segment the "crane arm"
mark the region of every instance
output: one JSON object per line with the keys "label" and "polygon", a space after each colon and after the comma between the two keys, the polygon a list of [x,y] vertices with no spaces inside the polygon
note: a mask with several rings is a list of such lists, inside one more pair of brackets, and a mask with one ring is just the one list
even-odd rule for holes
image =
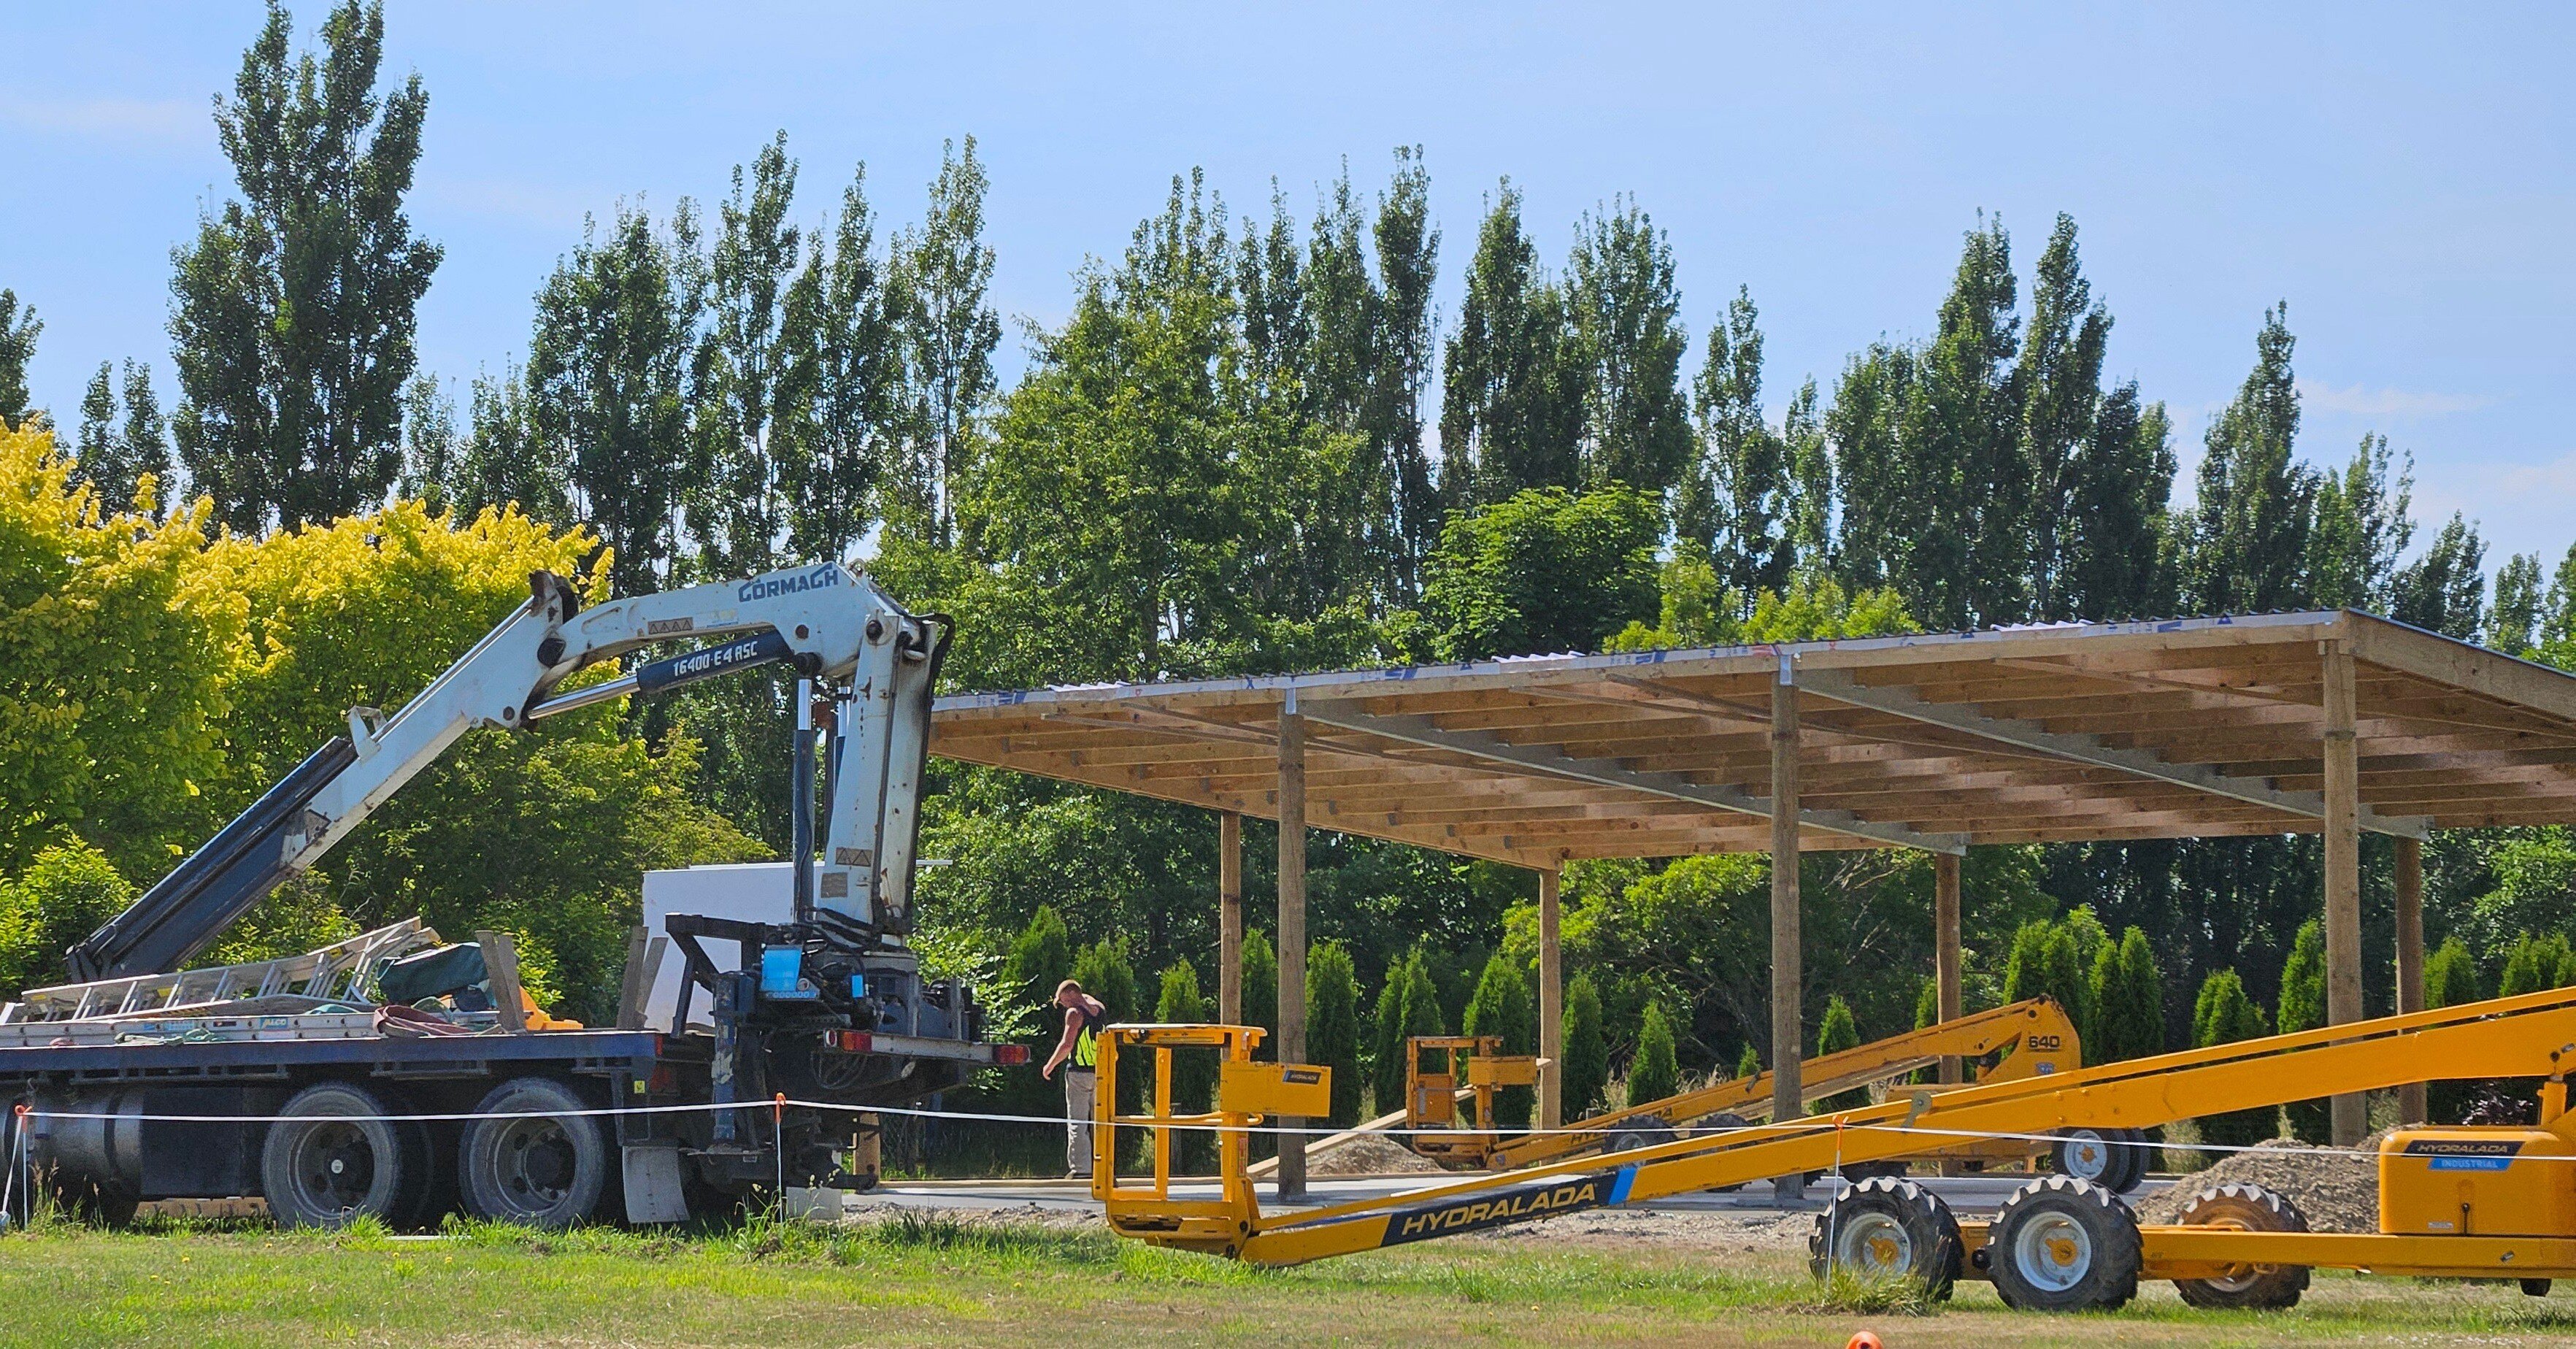
{"label": "crane arm", "polygon": [[[704,679],[785,661],[847,693],[835,755],[850,762],[833,776],[832,842],[840,856],[869,858],[866,879],[853,878],[854,860],[821,879],[825,905],[862,924],[881,925],[874,897],[906,897],[921,756],[926,753],[929,691],[946,628],[909,613],[864,576],[830,562],[582,607],[572,584],[548,572],[533,574],[530,597],[390,717],[364,706],[349,711],[349,733],[318,749],[134,903],[68,952],[75,981],[175,970],[290,876],[311,866],[471,729],[517,730],[548,716],[625,694],[652,694]],[[584,668],[662,642],[713,636],[738,638],[637,667],[617,679],[556,694],[562,681]],[[899,882],[878,874],[888,856],[903,869]],[[888,843],[889,819],[903,832],[900,847]]]}

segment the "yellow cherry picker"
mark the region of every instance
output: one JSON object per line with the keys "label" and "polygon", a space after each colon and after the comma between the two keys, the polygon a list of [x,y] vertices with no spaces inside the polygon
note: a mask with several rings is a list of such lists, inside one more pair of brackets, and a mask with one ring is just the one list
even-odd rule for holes
{"label": "yellow cherry picker", "polygon": [[[2543,1078],[2536,1126],[2416,1127],[2391,1133],[2373,1160],[2381,1182],[2378,1232],[2310,1233],[2294,1203],[2257,1186],[2226,1185],[2194,1197],[2175,1225],[2142,1225],[2115,1192],[2077,1176],[2049,1175],[2018,1188],[1991,1223],[1960,1223],[1939,1197],[1908,1180],[1880,1176],[1847,1187],[1818,1215],[1810,1250],[1817,1268],[1917,1279],[1939,1297],[1959,1278],[1990,1279],[2007,1305],[2030,1310],[2108,1309],[2129,1301],[2141,1278],[2171,1280],[2193,1305],[2266,1308],[2294,1305],[2316,1266],[2418,1276],[2519,1280],[2527,1293],[2576,1275],[2576,1115],[2569,1112],[2566,1075],[2576,1056],[2576,989],[2559,989],[2053,1074],[1941,1090],[1920,1086],[1866,1109],[1770,1123],[1318,1207],[1264,1212],[1245,1168],[1246,1132],[1268,1117],[1328,1115],[1329,1071],[1318,1066],[1253,1062],[1259,1029],[1236,1026],[1123,1026],[1103,1031],[1094,1190],[1119,1236],[1268,1265],[1289,1265],[1601,1207],[1904,1156],[1940,1141],[2040,1134],[2075,1126],[2145,1129],[2187,1118],[2436,1079]],[[1170,1174],[1175,1130],[1219,1129],[1219,1181],[1214,1194],[1175,1193]],[[1212,1053],[1222,1061],[1215,1110],[1176,1112],[1170,1099],[1171,1059],[1176,1053]],[[1154,1066],[1155,1096],[1144,1114],[1116,1114],[1116,1074],[1142,1058]],[[1155,1164],[1149,1177],[1119,1177],[1112,1168],[1122,1130],[1150,1130]]]}

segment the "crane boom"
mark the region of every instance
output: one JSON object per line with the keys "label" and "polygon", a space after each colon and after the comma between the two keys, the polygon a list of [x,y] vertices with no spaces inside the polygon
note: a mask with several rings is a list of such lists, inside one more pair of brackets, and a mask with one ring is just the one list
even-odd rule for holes
{"label": "crane boom", "polygon": [[[829,753],[831,792],[825,847],[801,907],[864,932],[900,933],[908,928],[911,869],[932,685],[950,631],[944,619],[912,615],[865,576],[827,562],[582,607],[573,585],[549,572],[532,574],[529,598],[389,718],[371,708],[351,708],[348,733],[315,750],[231,823],[68,954],[75,981],[176,970],[287,878],[310,867],[471,729],[518,730],[546,717],[625,694],[653,694],[701,679],[787,662],[834,691],[839,709]],[[659,643],[710,637],[735,638],[640,666],[616,679],[555,693],[572,674]]]}

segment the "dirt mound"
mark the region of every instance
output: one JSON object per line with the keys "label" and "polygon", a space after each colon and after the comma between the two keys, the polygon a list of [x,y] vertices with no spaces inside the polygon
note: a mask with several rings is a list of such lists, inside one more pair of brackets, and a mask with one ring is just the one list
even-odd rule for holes
{"label": "dirt mound", "polygon": [[2251,1183],[2287,1196],[2299,1209],[2313,1232],[2368,1233],[2378,1230],[2377,1146],[2382,1135],[2374,1134],[2355,1151],[2318,1148],[2284,1139],[2262,1144],[2254,1150],[2230,1154],[2207,1169],[2178,1178],[2172,1186],[2136,1205],[2141,1223],[2169,1224],[2177,1220],[2184,1206],[2203,1191],[2227,1183]]}
{"label": "dirt mound", "polygon": [[1430,1173],[1442,1170],[1436,1164],[1414,1153],[1395,1140],[1380,1135],[1363,1134],[1325,1150],[1311,1150],[1306,1161],[1309,1175],[1334,1177],[1399,1173]]}

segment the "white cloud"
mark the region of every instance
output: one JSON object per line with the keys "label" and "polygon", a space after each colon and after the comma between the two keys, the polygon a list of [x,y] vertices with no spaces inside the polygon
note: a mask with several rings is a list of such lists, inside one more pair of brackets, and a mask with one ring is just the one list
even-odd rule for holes
{"label": "white cloud", "polygon": [[210,138],[211,118],[208,103],[184,100],[153,100],[118,98],[29,98],[21,96],[0,98],[0,119],[27,127],[82,136],[188,144]]}
{"label": "white cloud", "polygon": [[2539,551],[2547,563],[2565,554],[2570,542],[2566,503],[2576,499],[2576,452],[2543,462],[2449,461],[2439,464],[2437,473],[2419,470],[2414,512],[2421,525],[2434,526],[2457,510],[2477,522],[2488,541],[2491,565],[2508,553]]}
{"label": "white cloud", "polygon": [[2299,379],[2295,387],[2306,407],[2328,412],[2377,417],[2421,417],[2471,411],[2488,406],[2493,400],[2482,396],[2410,391],[2388,388],[2374,390],[2358,384],[2340,390],[2318,381]]}

